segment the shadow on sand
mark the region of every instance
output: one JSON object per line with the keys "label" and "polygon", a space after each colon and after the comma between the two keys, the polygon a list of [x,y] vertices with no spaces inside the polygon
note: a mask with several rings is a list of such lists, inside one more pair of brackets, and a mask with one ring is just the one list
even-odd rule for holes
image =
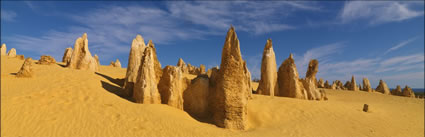
{"label": "shadow on sand", "polygon": [[105,78],[109,81],[115,84],[121,86],[119,87],[123,87],[124,83],[124,79],[115,79],[103,74],[96,72],[94,73]]}
{"label": "shadow on sand", "polygon": [[[118,96],[131,102],[135,103],[135,100],[131,97],[123,93],[123,89],[120,87],[123,87],[124,83],[124,79],[115,79],[103,74],[96,72],[94,73],[96,74],[103,77],[108,80],[109,82],[103,81],[102,79],[101,81],[102,87],[109,92],[114,94]],[[214,125],[211,114],[207,114],[202,116],[197,116],[199,115],[189,113],[187,110],[183,110],[186,112],[193,118],[198,121],[204,123],[212,124]],[[117,85],[115,85],[108,83],[110,82],[113,83]],[[203,76],[206,77],[208,76]],[[118,85],[120,86],[115,86]]]}
{"label": "shadow on sand", "polygon": [[[114,79],[106,75],[96,72],[94,73],[96,74],[103,77],[108,80],[108,81],[113,83],[117,85],[115,85],[111,84],[102,80],[101,81],[102,87],[109,92],[118,96],[129,101],[134,103],[135,102],[134,99],[133,99],[125,94],[123,92],[121,87],[123,86],[124,82],[124,80],[122,79]],[[115,86],[118,85],[120,86]]]}
{"label": "shadow on sand", "polygon": [[56,63],[58,65],[64,68],[67,66],[62,64]]}

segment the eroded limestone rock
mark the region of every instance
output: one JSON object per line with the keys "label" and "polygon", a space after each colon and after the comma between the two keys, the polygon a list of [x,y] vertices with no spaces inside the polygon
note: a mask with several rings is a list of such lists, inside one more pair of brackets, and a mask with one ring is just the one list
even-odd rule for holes
{"label": "eroded limestone rock", "polygon": [[53,57],[45,55],[43,55],[39,58],[41,59],[37,62],[37,64],[46,65],[52,65],[56,64],[56,61]]}
{"label": "eroded limestone rock", "polygon": [[121,68],[121,64],[119,60],[117,59],[115,62],[111,61],[110,64],[110,66],[114,67]]}
{"label": "eroded limestone rock", "polygon": [[62,61],[63,62],[66,64],[68,64],[70,61],[72,56],[73,50],[71,47],[67,47],[69,48],[66,48],[63,56]]}
{"label": "eroded limestone rock", "polygon": [[274,95],[279,96],[287,97],[303,99],[307,99],[307,94],[303,87],[302,83],[299,79],[298,71],[297,71],[294,59],[292,54],[290,54],[289,58],[284,61],[279,68],[278,73],[278,84],[279,86],[277,94]]}
{"label": "eroded limestone rock", "polygon": [[217,126],[226,128],[233,129],[243,130],[247,128],[247,106],[248,94],[250,90],[248,84],[247,75],[244,69],[244,61],[241,56],[240,49],[239,41],[233,27],[231,27],[227,34],[222,53],[222,58],[221,62],[220,67],[217,74],[214,79],[215,83],[214,91],[211,96],[211,101],[210,103],[213,115],[213,121]]}
{"label": "eroded limestone rock", "polygon": [[379,84],[376,89],[376,91],[380,92],[384,94],[390,95],[391,94],[389,89],[386,83],[382,80],[380,80]]}
{"label": "eroded limestone rock", "polygon": [[370,82],[367,78],[363,78],[363,88],[362,89],[363,91],[372,92],[373,90],[371,87]]}
{"label": "eroded limestone rock", "polygon": [[133,95],[134,83],[136,82],[140,66],[144,50],[145,50],[146,46],[144,40],[141,35],[137,35],[136,38],[133,39],[130,51],[129,56],[126,74],[124,85],[124,93],[128,95],[128,96],[132,96]]}
{"label": "eroded limestone rock", "polygon": [[7,54],[7,56],[12,57],[16,57],[16,49],[15,48],[11,48]]}
{"label": "eroded limestone rock", "polygon": [[163,74],[160,81],[158,85],[159,92],[161,96],[161,100],[162,104],[167,104],[169,105],[177,108],[183,110],[183,92],[186,88],[187,86],[185,81],[181,70],[179,67],[171,66],[166,66],[163,71]]}
{"label": "eroded limestone rock", "polygon": [[182,58],[179,58],[177,65],[182,71],[184,73],[188,73],[188,68],[186,64],[183,60]]}
{"label": "eroded limestone rock", "polygon": [[416,98],[415,97],[415,95],[412,89],[406,85],[402,92],[402,95],[406,97]]}
{"label": "eroded limestone rock", "polygon": [[324,90],[320,91],[321,90],[317,89],[316,82],[316,75],[318,71],[318,61],[314,59],[310,61],[309,64],[306,75],[304,82],[303,80],[303,85],[307,93],[307,98],[310,100],[324,100],[326,95],[324,92]]}
{"label": "eroded limestone rock", "polygon": [[332,87],[329,83],[327,79],[324,84],[324,88],[331,89]]}
{"label": "eroded limestone rock", "polygon": [[76,39],[74,47],[72,54],[71,59],[67,64],[66,66],[70,68],[76,69],[87,70],[96,71],[99,69],[97,63],[96,59],[93,57],[92,56],[88,48],[88,43],[87,34],[85,33],[82,35],[83,36]]}
{"label": "eroded limestone rock", "polygon": [[318,83],[317,87],[320,88],[325,88],[325,84],[323,79],[321,77],[318,82]]}
{"label": "eroded limestone rock", "polygon": [[395,89],[391,90],[391,93],[392,95],[401,96],[403,95],[402,90],[400,85],[397,85]]}
{"label": "eroded limestone rock", "polygon": [[99,57],[98,58],[97,54],[95,54],[94,57],[96,61],[98,68],[100,68],[100,64]]}
{"label": "eroded limestone rock", "polygon": [[277,68],[274,50],[273,51],[272,40],[268,39],[263,51],[262,61],[261,68],[261,78],[259,82],[259,85],[256,91],[258,94],[274,96],[278,89],[277,78]]}
{"label": "eroded limestone rock", "polygon": [[25,59],[25,60],[19,71],[17,72],[16,77],[23,78],[28,78],[33,77],[34,73],[33,69],[32,68],[32,58],[29,58]]}
{"label": "eroded limestone rock", "polygon": [[209,78],[201,75],[199,75],[199,76],[192,80],[190,86],[185,90],[183,94],[184,104],[184,110],[187,112],[191,115],[200,118],[207,118],[210,116],[209,101],[215,102],[214,101],[216,100],[209,100],[210,88],[209,82]]}
{"label": "eroded limestone rock", "polygon": [[199,74],[206,74],[206,72],[205,69],[206,71],[205,65],[201,64],[199,70]]}
{"label": "eroded limestone rock", "polygon": [[155,70],[157,83],[158,83],[162,75],[162,68],[160,63],[157,57],[156,50],[154,43],[153,44],[152,40],[149,40],[148,45],[146,46],[151,47],[152,51],[153,49],[154,64],[154,68]]}
{"label": "eroded limestone rock", "polygon": [[142,58],[141,63],[138,74],[136,84],[135,82],[133,93],[133,98],[135,99],[136,103],[149,104],[159,104],[161,103],[161,99],[160,94],[157,87],[157,82],[155,68],[155,62],[153,50],[151,47],[146,47],[145,52],[144,50],[144,55]]}
{"label": "eroded limestone rock", "polygon": [[1,55],[8,55],[6,54],[7,48],[7,47],[5,43],[3,43],[1,47]]}
{"label": "eroded limestone rock", "polygon": [[353,74],[350,85],[348,89],[351,90],[356,91],[360,89],[357,87],[357,86],[354,75]]}

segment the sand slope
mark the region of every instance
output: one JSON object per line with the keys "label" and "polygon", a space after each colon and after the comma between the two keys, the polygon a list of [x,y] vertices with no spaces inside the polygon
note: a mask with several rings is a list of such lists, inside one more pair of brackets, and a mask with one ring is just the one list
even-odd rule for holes
{"label": "sand slope", "polygon": [[[248,104],[248,113],[250,128],[245,131],[237,131],[218,128],[212,124],[197,121],[185,112],[166,105],[150,105],[136,104],[117,95],[122,81],[115,78],[124,78],[126,69],[106,66],[101,66],[99,74],[88,71],[76,70],[61,67],[61,63],[52,66],[34,64],[35,78],[15,78],[13,73],[17,72],[24,61],[3,56],[1,57],[1,136],[404,136],[424,136],[424,100],[373,93],[345,91],[337,91],[327,90],[329,101],[311,101],[279,97],[272,97],[257,95]],[[362,108],[365,103],[369,104],[371,112],[362,112]],[[195,76],[187,74],[187,77],[194,78]]]}

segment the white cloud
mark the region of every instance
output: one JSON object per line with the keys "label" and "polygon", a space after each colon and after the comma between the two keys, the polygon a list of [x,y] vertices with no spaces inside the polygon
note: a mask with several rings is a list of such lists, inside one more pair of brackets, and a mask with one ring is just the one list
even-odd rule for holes
{"label": "white cloud", "polygon": [[294,29],[295,27],[284,23],[280,20],[276,20],[289,15],[293,12],[299,10],[316,11],[321,8],[314,3],[298,2],[285,1],[257,2],[252,1],[248,2],[244,1],[237,1],[231,2],[227,1],[211,2],[201,1],[203,2],[169,2],[168,4],[169,10],[172,16],[192,23],[198,25],[205,27],[210,31],[215,32],[218,30],[226,30],[232,23],[238,30],[243,31],[250,32],[257,35],[290,29]]}
{"label": "white cloud", "polygon": [[368,20],[369,24],[373,25],[391,22],[397,22],[405,20],[424,15],[424,11],[413,10],[413,6],[423,6],[423,2],[422,4],[415,2],[410,2],[388,1],[349,1],[345,3],[345,4],[339,16],[342,22],[345,23],[351,22],[357,20]]}
{"label": "white cloud", "polygon": [[320,65],[319,66],[319,73],[328,74],[341,74],[350,75],[350,76],[357,72],[364,72],[371,71],[375,69],[376,64],[378,64],[379,59],[357,59],[355,60],[349,61],[345,61],[330,63],[323,63]]}
{"label": "white cloud", "polygon": [[[100,58],[101,62],[107,62],[121,56],[127,56],[130,46],[131,41],[137,34],[141,34],[145,39],[146,43],[151,38],[155,44],[169,44],[179,40],[201,39],[213,35],[223,35],[232,23],[239,31],[252,32],[252,34],[261,34],[295,28],[278,21],[276,17],[287,16],[294,11],[300,10],[316,11],[320,9],[314,3],[294,2],[249,2],[241,1],[229,2],[225,1],[219,2],[178,2],[167,2],[163,8],[153,6],[147,7],[137,5],[125,6],[109,6],[97,9],[90,9],[77,14],[61,14],[61,16],[66,15],[77,24],[66,28],[62,31],[51,30],[43,33],[43,36],[33,36],[17,35],[7,37],[12,45],[16,45],[20,49],[39,54],[48,54],[53,56],[58,59],[64,54],[57,51],[62,51],[67,47],[72,46],[76,38],[87,32],[89,40],[89,46],[92,54],[98,54]],[[27,6],[34,8],[34,4],[30,2],[26,2]]]}
{"label": "white cloud", "polygon": [[15,21],[15,19],[17,16],[16,12],[7,10],[3,10],[2,8],[1,13],[1,20],[4,21]]}
{"label": "white cloud", "polygon": [[43,36],[39,38],[31,37],[22,35],[18,35],[13,37],[8,38],[8,40],[12,42],[16,49],[26,51],[31,51],[36,55],[41,55],[45,54],[50,55],[57,59],[61,59],[61,57],[65,48],[74,46],[74,41],[75,41],[77,37],[81,36],[83,34],[71,33],[66,33],[55,31],[49,31]]}
{"label": "white cloud", "polygon": [[404,46],[405,46],[410,43],[416,40],[418,37],[413,37],[415,38],[411,38],[398,44],[391,48],[387,50],[384,54],[386,54],[390,52],[398,49]]}
{"label": "white cloud", "polygon": [[[382,75],[390,73],[417,70],[423,70],[424,66],[424,55],[421,53],[412,55],[398,56],[387,59],[377,58],[364,58],[348,61],[341,61],[337,62],[333,61],[331,63],[323,62],[319,62],[319,71],[318,75],[322,76],[333,75],[343,75],[350,76],[354,74],[362,74],[360,75],[371,73]],[[384,74],[384,72],[388,72]]]}
{"label": "white cloud", "polygon": [[317,74],[317,78],[323,78],[331,82],[335,80],[341,80],[344,82],[351,79],[352,74],[356,77],[358,83],[360,83],[363,77],[368,77],[373,85],[377,85],[379,79],[386,80],[390,85],[392,87],[398,84],[406,84],[411,85],[414,87],[420,87],[424,85],[419,81],[423,81],[424,59],[424,54],[420,53],[409,55],[397,56],[389,58],[376,57],[372,58],[360,58],[352,60],[336,61],[336,55],[343,52],[344,45],[340,43],[336,43],[328,45],[322,46],[308,50],[301,56],[294,56],[297,67],[300,77],[304,77],[306,71],[308,66],[308,62],[312,59],[319,59],[319,70]]}
{"label": "white cloud", "polygon": [[404,65],[409,65],[417,63],[423,63],[424,61],[424,54],[418,53],[420,54],[416,54],[405,56],[399,56],[387,59],[388,60],[384,60],[380,63],[381,67],[387,67],[395,65],[399,66]]}

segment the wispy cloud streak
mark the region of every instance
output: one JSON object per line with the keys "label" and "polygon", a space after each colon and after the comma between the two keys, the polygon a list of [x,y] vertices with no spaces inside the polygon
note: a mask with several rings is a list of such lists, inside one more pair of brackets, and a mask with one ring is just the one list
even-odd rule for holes
{"label": "wispy cloud streak", "polygon": [[421,3],[413,2],[391,1],[347,1],[344,6],[340,13],[339,17],[342,23],[348,23],[353,21],[362,20],[366,20],[370,25],[374,25],[391,22],[398,22],[417,17],[424,15],[424,11],[416,10],[413,8],[416,6],[423,6],[423,2]]}
{"label": "wispy cloud streak", "polygon": [[390,52],[398,49],[405,46],[410,43],[416,40],[418,37],[413,37],[415,38],[411,38],[398,44],[391,48],[387,50],[384,54],[386,54]]}
{"label": "wispy cloud streak", "polygon": [[[256,2],[236,1],[232,2],[226,1],[215,2],[201,1],[184,1],[174,2],[167,2],[164,7],[153,6],[149,7],[139,5],[121,6],[111,6],[83,11],[79,14],[66,15],[77,25],[69,26],[63,31],[52,30],[44,32],[42,36],[31,36],[19,35],[7,37],[11,43],[24,50],[36,52],[38,54],[50,54],[57,58],[62,54],[54,51],[62,51],[67,47],[73,45],[73,41],[84,32],[88,32],[90,50],[99,56],[101,61],[115,60],[114,57],[121,56],[127,56],[131,41],[137,34],[141,34],[146,40],[152,39],[154,43],[162,45],[171,44],[177,41],[185,40],[202,39],[208,36],[223,35],[228,27],[232,24],[240,31],[256,35],[296,28],[276,20],[276,16],[287,16],[291,13],[299,10],[310,11],[318,11],[320,7],[313,3],[297,2]],[[34,43],[43,43],[42,45],[28,46]],[[34,8],[34,4],[29,2],[27,6]],[[8,18],[12,19],[11,13]]]}

